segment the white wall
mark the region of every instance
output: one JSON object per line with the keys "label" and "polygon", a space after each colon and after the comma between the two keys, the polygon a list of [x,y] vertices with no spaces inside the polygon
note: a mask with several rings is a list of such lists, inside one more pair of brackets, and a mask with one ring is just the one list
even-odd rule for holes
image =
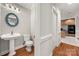
{"label": "white wall", "polygon": [[69,37],[62,38],[62,42],[68,44],[79,47],[79,42],[77,38],[75,37],[71,37],[67,36]]}
{"label": "white wall", "polygon": [[75,17],[75,21],[76,27],[75,26],[76,30],[76,38],[79,38],[79,11],[77,11],[77,13],[73,16]]}
{"label": "white wall", "polygon": [[[1,26],[1,5],[0,7],[0,28]],[[0,36],[1,34],[1,28],[0,30]],[[0,51],[1,53],[1,49],[0,47]],[[1,44],[0,45],[1,48]],[[1,43],[1,40],[0,42]]]}
{"label": "white wall", "polygon": [[[26,9],[22,7],[17,4],[15,4],[15,6],[21,9],[21,13],[17,13],[13,11],[5,9],[6,8],[1,7],[1,14],[0,12],[1,16],[1,23],[0,24],[1,24],[0,28],[1,30],[1,34],[3,34],[10,33],[13,29],[13,32],[23,34],[30,34],[30,10]],[[11,12],[16,14],[18,16],[19,20],[19,24],[15,27],[11,27],[6,24],[5,20],[5,16],[9,13],[11,13]],[[0,38],[0,40],[1,44],[0,42],[1,48],[0,46],[1,52],[7,51],[9,48],[9,41],[1,40]],[[21,37],[16,40],[15,41],[15,48],[21,45],[23,45],[23,41],[24,43],[23,38],[24,37]]]}
{"label": "white wall", "polygon": [[79,11],[77,11],[77,12],[74,17],[75,17],[75,25],[76,23],[75,29],[76,29],[75,31],[76,35],[75,33],[76,38],[75,36],[75,42],[73,42],[77,44],[78,47],[79,45]]}

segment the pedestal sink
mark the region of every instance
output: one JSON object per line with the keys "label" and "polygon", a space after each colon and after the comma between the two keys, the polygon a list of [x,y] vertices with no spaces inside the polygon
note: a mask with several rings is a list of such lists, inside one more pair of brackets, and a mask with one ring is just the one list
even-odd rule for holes
{"label": "pedestal sink", "polygon": [[11,34],[5,34],[1,35],[1,39],[8,40],[9,40],[9,56],[15,55],[16,54],[14,46],[14,40],[18,38],[16,37],[18,37],[22,36],[18,33],[15,33]]}

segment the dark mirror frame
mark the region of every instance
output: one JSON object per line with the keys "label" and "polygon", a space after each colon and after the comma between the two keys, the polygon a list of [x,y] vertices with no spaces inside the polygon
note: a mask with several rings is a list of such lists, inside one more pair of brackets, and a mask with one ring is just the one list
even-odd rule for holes
{"label": "dark mirror frame", "polygon": [[[11,27],[14,27],[18,25],[19,21],[19,20],[16,14],[12,13],[8,13],[5,18],[6,23]],[[17,23],[16,21],[15,25],[10,24],[8,20],[8,18],[10,15],[14,15],[16,17]]]}

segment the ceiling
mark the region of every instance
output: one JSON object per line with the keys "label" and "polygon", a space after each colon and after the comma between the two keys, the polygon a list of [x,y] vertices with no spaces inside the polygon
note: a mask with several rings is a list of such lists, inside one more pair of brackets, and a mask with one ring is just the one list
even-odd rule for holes
{"label": "ceiling", "polygon": [[[59,8],[61,13],[61,16],[62,20],[73,17],[78,13],[79,13],[79,3],[74,3],[70,4],[66,3],[53,3],[53,5]],[[31,9],[32,3],[17,3],[20,5],[26,8]]]}
{"label": "ceiling", "polygon": [[54,5],[60,9],[61,15],[62,20],[65,19],[73,17],[78,13],[79,13],[79,4],[77,3],[67,4],[69,3],[54,3]]}
{"label": "ceiling", "polygon": [[30,9],[31,9],[32,3],[18,3],[19,5],[25,8]]}

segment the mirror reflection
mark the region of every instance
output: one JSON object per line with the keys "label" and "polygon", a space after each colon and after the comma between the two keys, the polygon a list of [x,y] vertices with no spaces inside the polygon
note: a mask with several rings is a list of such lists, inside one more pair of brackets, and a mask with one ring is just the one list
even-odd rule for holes
{"label": "mirror reflection", "polygon": [[18,18],[14,13],[11,13],[7,14],[6,18],[6,22],[9,26],[13,27],[17,25],[18,23]]}

